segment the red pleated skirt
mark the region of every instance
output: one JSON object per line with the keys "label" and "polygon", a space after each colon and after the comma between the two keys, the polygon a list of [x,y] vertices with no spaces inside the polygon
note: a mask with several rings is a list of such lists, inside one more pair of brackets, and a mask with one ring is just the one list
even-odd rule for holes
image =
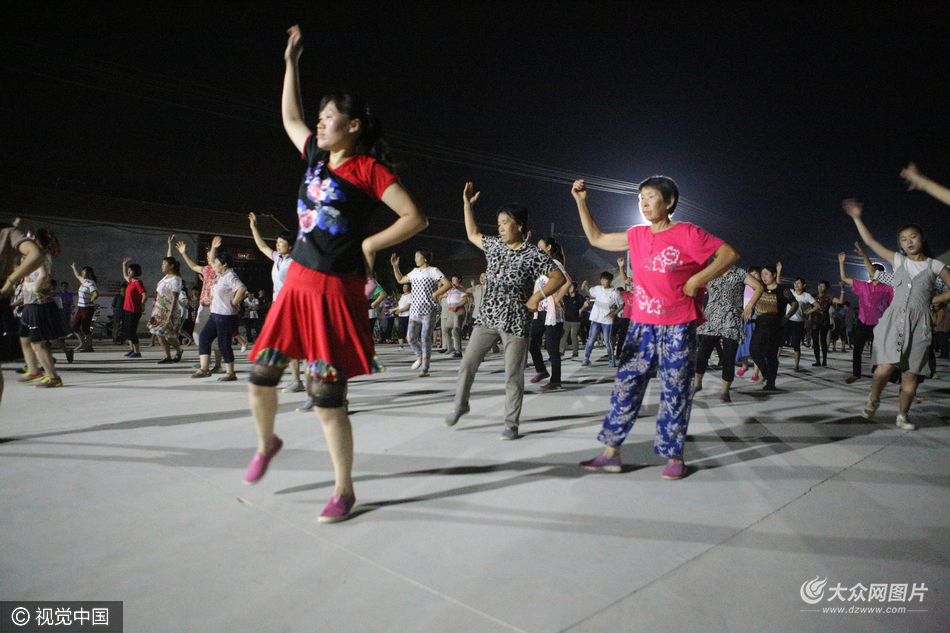
{"label": "red pleated skirt", "polygon": [[318,272],[291,261],[285,282],[268,314],[262,330],[249,357],[251,361],[265,362],[269,359],[278,360],[281,356],[307,359],[309,371],[314,378],[328,381],[350,378],[383,370],[375,354],[368,316],[369,305],[364,293],[365,279],[358,276]]}

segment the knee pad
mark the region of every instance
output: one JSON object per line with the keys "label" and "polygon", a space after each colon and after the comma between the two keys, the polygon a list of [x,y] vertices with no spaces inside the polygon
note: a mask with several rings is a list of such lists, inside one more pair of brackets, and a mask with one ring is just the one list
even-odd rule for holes
{"label": "knee pad", "polygon": [[265,387],[276,387],[279,383],[285,369],[277,366],[259,365],[256,364],[252,366],[249,382],[258,386]]}
{"label": "knee pad", "polygon": [[316,407],[330,409],[341,408],[345,406],[347,389],[347,382],[343,381],[329,382],[325,382],[313,379],[309,381],[308,388],[308,394]]}

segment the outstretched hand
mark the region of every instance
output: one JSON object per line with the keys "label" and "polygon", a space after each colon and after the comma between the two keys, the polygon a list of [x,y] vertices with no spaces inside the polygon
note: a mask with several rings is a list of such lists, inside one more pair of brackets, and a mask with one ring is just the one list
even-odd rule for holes
{"label": "outstretched hand", "polygon": [[846,253],[842,252],[841,251],[838,255],[838,257],[839,263],[843,264],[845,262],[846,258]]}
{"label": "outstretched hand", "polygon": [[171,244],[172,245],[175,235],[173,234],[168,237],[167,242],[170,248]]}
{"label": "outstretched hand", "polygon": [[303,49],[302,33],[298,25],[294,25],[287,30],[289,36],[284,55],[284,59],[287,61],[296,62],[298,61]]}
{"label": "outstretched hand", "polygon": [[470,206],[474,204],[477,200],[481,192],[474,192],[474,186],[472,182],[467,182],[464,187],[463,192],[463,203]]}
{"label": "outstretched hand", "polygon": [[222,242],[222,238],[219,236],[215,236],[212,240],[212,247],[216,249],[221,247]]}
{"label": "outstretched hand", "polygon": [[124,257],[122,261],[123,263],[123,265],[127,265],[131,260],[131,257]]}
{"label": "outstretched hand", "polygon": [[901,171],[900,175],[908,185],[908,191],[922,188],[921,187],[921,180],[922,176],[915,164],[912,162]]}
{"label": "outstretched hand", "polygon": [[854,241],[855,252],[863,257],[864,255],[865,257],[865,252],[858,241]]}
{"label": "outstretched hand", "polygon": [[623,270],[625,265],[625,258],[621,257],[620,256],[617,260],[617,264],[619,269]]}
{"label": "outstretched hand", "polygon": [[863,204],[854,199],[847,199],[842,202],[845,213],[855,220],[860,219],[863,211]]}
{"label": "outstretched hand", "polygon": [[586,201],[587,197],[587,190],[585,181],[582,179],[574,181],[571,192],[576,201],[580,202],[582,201]]}
{"label": "outstretched hand", "polygon": [[252,227],[256,227],[257,225],[256,213],[250,212],[248,216],[250,226]]}
{"label": "outstretched hand", "polygon": [[186,250],[186,243],[183,241],[179,241],[175,244],[175,248],[182,254],[184,254]]}
{"label": "outstretched hand", "polygon": [[398,267],[400,260],[396,253],[392,253],[391,256],[390,261],[393,266]]}

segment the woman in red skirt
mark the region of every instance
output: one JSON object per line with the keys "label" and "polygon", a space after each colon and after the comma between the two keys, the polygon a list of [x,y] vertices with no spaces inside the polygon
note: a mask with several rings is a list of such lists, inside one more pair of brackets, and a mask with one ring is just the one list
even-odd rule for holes
{"label": "woman in red skirt", "polygon": [[[310,392],[327,441],[335,473],[335,490],[318,521],[330,523],[348,518],[355,502],[352,478],[353,447],[352,430],[345,406],[347,380],[379,370],[371,336],[364,286],[378,251],[403,241],[427,227],[427,222],[387,164],[380,125],[364,101],[353,94],[336,93],[323,97],[315,135],[305,123],[298,79],[298,61],[303,48],[301,31],[296,26],[289,29],[282,100],[282,119],[286,132],[308,165],[299,191],[297,208],[299,229],[292,262],[284,285],[270,312],[249,358],[254,362],[248,394],[259,437],[258,449],[245,474],[245,483],[254,484],[263,477],[271,459],[281,450],[282,442],[273,431],[278,402],[276,387],[291,358],[307,358]],[[398,215],[398,219],[380,233],[368,234],[372,217],[381,201]]]}

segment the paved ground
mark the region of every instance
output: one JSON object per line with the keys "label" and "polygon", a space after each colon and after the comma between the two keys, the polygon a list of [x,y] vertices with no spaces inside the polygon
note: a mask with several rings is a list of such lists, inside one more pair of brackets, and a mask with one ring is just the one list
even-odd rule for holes
{"label": "paved ground", "polygon": [[[416,379],[407,354],[386,346],[379,352],[389,372],[353,382],[350,395],[356,439],[357,517],[329,527],[315,522],[333,487],[331,466],[314,414],[293,411],[303,395],[283,396],[277,428],[286,446],[261,484],[247,488],[240,480],[256,444],[243,384],[189,379],[188,364],[158,368],[156,350],[140,361],[123,361],[108,347],[61,367],[66,388],[42,391],[13,383],[15,366],[5,366],[6,392],[0,410],[0,598],[7,600],[123,600],[126,631],[573,631],[950,631],[950,385],[945,379],[925,382],[913,418],[923,428],[910,434],[892,426],[897,391],[889,390],[877,424],[857,417],[869,381],[845,387],[846,355],[833,355],[829,368],[780,377],[781,393],[766,397],[746,378],[737,379],[733,406],[721,405],[708,384],[694,408],[686,454],[693,472],[680,482],[661,480],[662,461],[651,452],[657,392],[651,389],[640,421],[624,448],[625,471],[618,475],[587,473],[575,465],[600,450],[594,438],[607,407],[612,375],[603,362],[589,369],[567,361],[564,392],[540,395],[532,385],[525,399],[521,441],[499,442],[503,392],[501,359],[489,357],[474,387],[471,414],[450,430],[441,423],[450,406],[458,360],[439,357],[429,378]],[[828,607],[904,610],[886,614],[821,612]],[[805,603],[802,586],[812,580],[818,604]]]}

